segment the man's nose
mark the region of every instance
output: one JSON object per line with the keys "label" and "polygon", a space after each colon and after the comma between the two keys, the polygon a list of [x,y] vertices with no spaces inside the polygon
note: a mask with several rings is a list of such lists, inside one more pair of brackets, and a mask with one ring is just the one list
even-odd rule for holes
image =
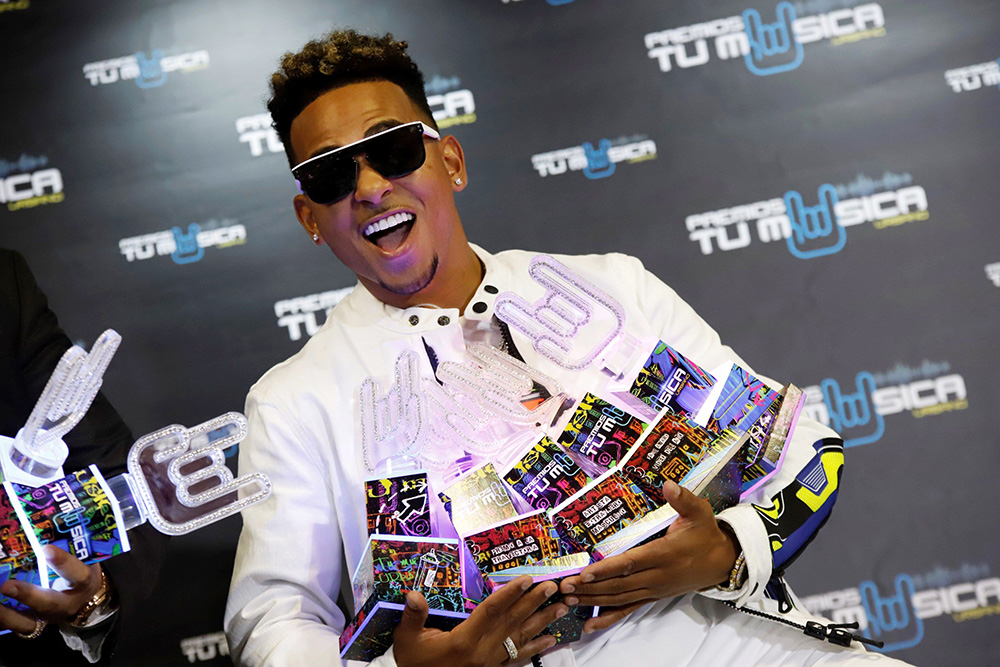
{"label": "man's nose", "polygon": [[357,201],[378,204],[392,189],[392,183],[369,165],[366,159],[360,156],[356,159],[358,171],[354,197]]}

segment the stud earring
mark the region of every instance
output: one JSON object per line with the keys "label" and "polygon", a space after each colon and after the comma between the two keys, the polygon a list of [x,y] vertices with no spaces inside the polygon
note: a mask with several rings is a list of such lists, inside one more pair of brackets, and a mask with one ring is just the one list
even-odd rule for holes
{"label": "stud earring", "polygon": [[462,185],[463,182],[461,178],[455,178],[453,182],[457,185]]}
{"label": "stud earring", "polygon": [[319,243],[320,241],[320,236],[317,234],[315,233],[311,235],[314,242]]}

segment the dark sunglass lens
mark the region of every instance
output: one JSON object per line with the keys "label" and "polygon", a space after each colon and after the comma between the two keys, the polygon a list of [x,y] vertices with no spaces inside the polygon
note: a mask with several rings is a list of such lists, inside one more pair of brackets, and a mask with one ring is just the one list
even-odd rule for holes
{"label": "dark sunglass lens", "polygon": [[334,202],[348,195],[354,190],[356,183],[356,164],[351,156],[345,155],[334,155],[317,160],[302,168],[299,179],[302,189],[310,199],[321,204],[326,204]]}
{"label": "dark sunglass lens", "polygon": [[366,158],[371,166],[386,178],[397,178],[411,173],[423,165],[426,155],[423,139],[423,131],[420,125],[403,126],[396,130],[372,139],[365,151]]}

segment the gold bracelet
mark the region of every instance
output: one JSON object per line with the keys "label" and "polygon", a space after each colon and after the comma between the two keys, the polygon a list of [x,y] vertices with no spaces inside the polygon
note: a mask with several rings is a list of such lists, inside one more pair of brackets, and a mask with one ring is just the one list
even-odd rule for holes
{"label": "gold bracelet", "polygon": [[105,574],[103,568],[100,568],[101,584],[97,592],[77,614],[69,621],[69,625],[76,627],[80,627],[84,626],[92,612],[107,600],[109,596],[108,582]]}
{"label": "gold bracelet", "polygon": [[745,578],[746,570],[745,554],[741,552],[737,558],[730,573],[727,586],[719,586],[719,589],[725,591],[736,591],[741,587]]}

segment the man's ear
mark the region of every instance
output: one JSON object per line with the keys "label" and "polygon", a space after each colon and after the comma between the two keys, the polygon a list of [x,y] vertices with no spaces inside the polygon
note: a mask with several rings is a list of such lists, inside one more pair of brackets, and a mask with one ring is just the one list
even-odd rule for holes
{"label": "man's ear", "polygon": [[322,237],[319,232],[318,226],[314,217],[311,203],[306,196],[302,194],[297,194],[293,200],[293,206],[298,220],[313,241],[318,245],[322,245],[323,241]]}
{"label": "man's ear", "polygon": [[454,191],[459,191],[464,190],[468,182],[464,155],[461,145],[453,135],[446,135],[441,138],[439,145],[443,160],[451,181],[451,185]]}

